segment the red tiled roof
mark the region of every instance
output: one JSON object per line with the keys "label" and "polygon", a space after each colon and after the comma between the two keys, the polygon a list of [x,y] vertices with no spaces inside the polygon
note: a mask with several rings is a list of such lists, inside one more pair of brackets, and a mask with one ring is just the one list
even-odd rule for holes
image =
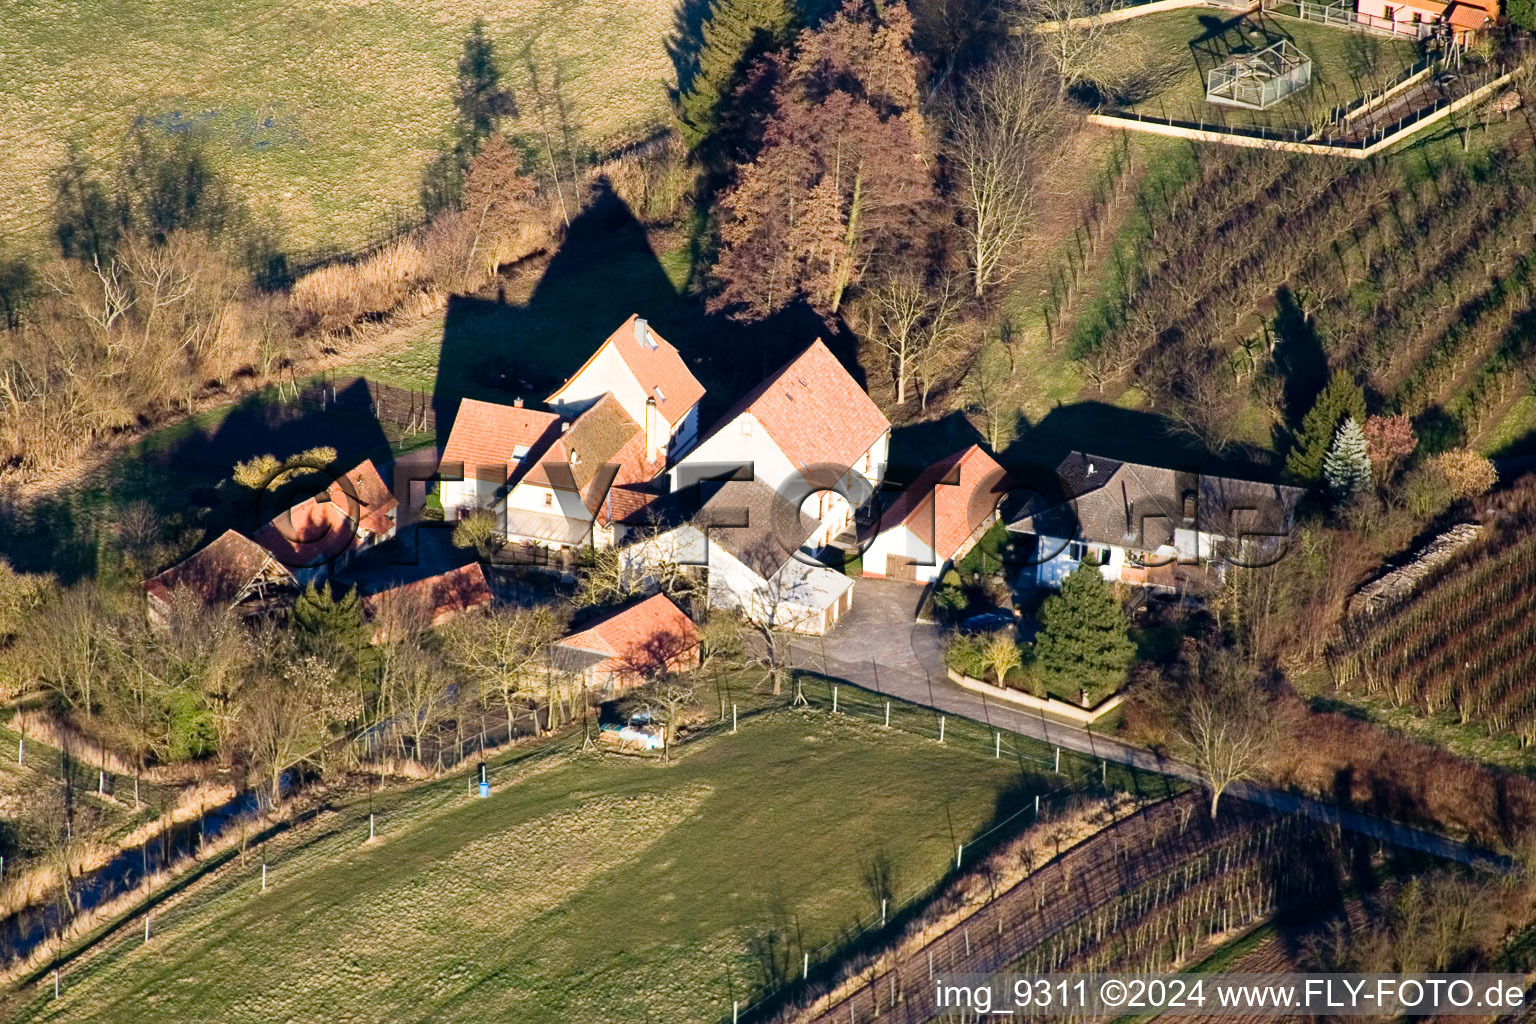
{"label": "red tiled roof", "polygon": [[989,517],[1012,483],[1001,466],[976,444],[950,456],[925,469],[881,517],[880,528],[881,533],[904,524],[943,561],[951,558]]}
{"label": "red tiled roof", "polygon": [[607,655],[610,661],[602,663],[605,668],[626,669],[643,673],[659,668],[700,643],[700,634],[693,622],[665,594],[658,594],[616,613],[561,641],[560,645]]}
{"label": "red tiled roof", "polygon": [[271,520],[255,533],[254,540],[288,567],[311,567],[327,562],[363,540],[364,533],[379,537],[387,536],[395,525],[388,515],[398,504],[371,460],[366,460],[331,484],[323,494],[307,499]]}
{"label": "red tiled roof", "polygon": [[492,596],[481,565],[476,561],[456,569],[365,596],[364,605],[372,612],[376,612],[383,601],[396,599],[421,600],[431,609],[432,624],[437,625],[462,612],[490,604]]}
{"label": "red tiled roof", "polygon": [[1451,25],[1459,29],[1472,30],[1480,29],[1491,20],[1489,12],[1483,7],[1459,1],[1450,5],[1446,16]]}
{"label": "red tiled roof", "polygon": [[442,456],[442,462],[462,463],[467,476],[472,476],[482,469],[500,471],[502,467],[510,468],[515,464],[514,451],[516,447],[527,447],[529,456],[537,456],[540,449],[558,437],[559,417],[553,413],[465,398],[461,402]]}
{"label": "red tiled roof", "polygon": [[801,469],[820,462],[855,468],[855,464],[890,426],[890,422],[819,338],[813,344],[737,403],[722,419],[716,430],[736,419],[743,412],[751,412],[795,467]]}
{"label": "red tiled roof", "polygon": [[598,521],[605,525],[611,522],[626,522],[639,521],[639,515],[663,496],[659,491],[642,484],[623,485],[616,483],[610,490],[604,502],[603,508],[598,515]]}
{"label": "red tiled roof", "polygon": [[[704,395],[705,390],[689,370],[677,350],[636,315],[632,314],[618,329],[614,331],[573,376],[547,399],[553,402],[601,353],[605,346],[613,345],[645,394],[656,401],[656,408],[669,425],[675,426]],[[643,331],[637,330],[637,323],[645,325]],[[646,340],[639,338],[643,332]]]}
{"label": "red tiled roof", "polygon": [[289,568],[298,568],[320,565],[338,556],[352,546],[357,534],[342,506],[334,502],[310,498],[281,514],[260,528],[254,535],[254,540]]}
{"label": "red tiled roof", "polygon": [[206,602],[225,604],[235,601],[243,589],[262,572],[272,570],[292,580],[281,566],[277,566],[267,550],[231,528],[206,546],[182,561],[144,582],[143,587],[150,597],[164,602],[169,600],[172,591],[179,586],[190,588]]}
{"label": "red tiled roof", "polygon": [[[369,532],[380,535],[387,533],[392,524],[387,516],[398,506],[398,501],[371,460],[365,460],[332,484],[329,490],[332,501],[340,504]],[[356,513],[351,509],[354,499],[357,504]]]}

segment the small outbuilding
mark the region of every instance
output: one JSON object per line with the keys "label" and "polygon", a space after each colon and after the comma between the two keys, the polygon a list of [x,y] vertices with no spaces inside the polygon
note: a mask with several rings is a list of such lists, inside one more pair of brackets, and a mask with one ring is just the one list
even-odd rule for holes
{"label": "small outbuilding", "polygon": [[346,565],[354,555],[395,536],[398,503],[372,460],[366,460],[336,479],[325,491],[298,504],[271,520],[254,534],[254,541],[268,551],[302,583],[308,583]]}
{"label": "small outbuilding", "polygon": [[1236,55],[1208,72],[1206,98],[1213,104],[1258,110],[1267,109],[1309,85],[1312,77],[1312,60],[1287,39],[1281,39],[1257,52]]}
{"label": "small outbuilding", "polygon": [[418,615],[434,628],[463,613],[490,606],[493,596],[481,565],[476,561],[458,568],[429,577],[401,584],[370,594],[363,599],[365,607],[376,622],[374,643],[384,640],[391,613]]}
{"label": "small outbuilding", "polygon": [[296,583],[293,573],[260,544],[231,529],[194,554],[143,583],[151,622],[163,626],[171,613],[174,592],[179,589],[189,590],[205,604],[258,612],[268,607],[270,599],[280,592],[291,592]]}
{"label": "small outbuilding", "polygon": [[658,594],[601,619],[556,644],[555,662],[564,672],[581,677],[589,689],[600,692],[638,684],[656,673],[684,671],[700,664],[700,633],[696,626],[682,610],[664,594]]}

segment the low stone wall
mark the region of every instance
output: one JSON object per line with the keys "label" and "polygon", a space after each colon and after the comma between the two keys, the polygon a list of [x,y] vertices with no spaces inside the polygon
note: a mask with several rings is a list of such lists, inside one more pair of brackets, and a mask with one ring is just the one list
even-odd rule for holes
{"label": "low stone wall", "polygon": [[999,687],[965,675],[953,669],[946,669],[949,678],[961,686],[997,700],[1012,703],[1087,726],[1095,723],[1123,703],[1124,695],[1117,694],[1108,698],[1092,709],[1085,709],[1053,697],[1041,699],[1020,691]]}

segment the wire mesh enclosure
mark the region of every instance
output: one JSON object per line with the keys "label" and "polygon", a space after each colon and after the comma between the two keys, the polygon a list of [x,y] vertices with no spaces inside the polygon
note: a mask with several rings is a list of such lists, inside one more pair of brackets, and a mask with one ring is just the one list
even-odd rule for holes
{"label": "wire mesh enclosure", "polygon": [[1257,52],[1237,56],[1208,71],[1206,98],[1210,103],[1258,110],[1266,109],[1309,85],[1312,75],[1312,60],[1286,39],[1281,40]]}

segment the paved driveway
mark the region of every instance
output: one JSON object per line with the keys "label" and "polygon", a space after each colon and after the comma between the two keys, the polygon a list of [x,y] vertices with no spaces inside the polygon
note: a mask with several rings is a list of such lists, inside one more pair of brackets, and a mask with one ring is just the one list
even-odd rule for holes
{"label": "paved driveway", "polygon": [[800,644],[802,656],[812,659],[806,666],[811,668],[824,649],[829,658],[848,663],[872,662],[880,666],[912,672],[922,675],[924,670],[943,672],[942,631],[936,626],[915,624],[915,614],[924,589],[921,585],[878,579],[860,579],[854,586],[852,607],[826,637]]}

